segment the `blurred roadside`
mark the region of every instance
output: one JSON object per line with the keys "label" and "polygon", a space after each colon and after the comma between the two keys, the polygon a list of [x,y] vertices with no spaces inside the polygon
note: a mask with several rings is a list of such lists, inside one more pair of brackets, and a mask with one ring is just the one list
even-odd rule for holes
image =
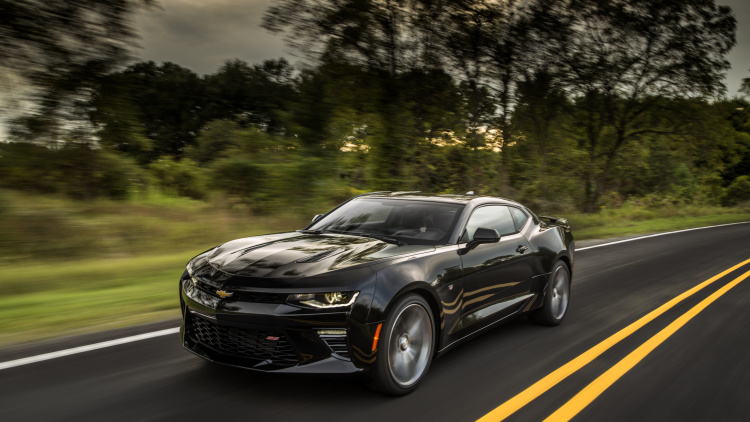
{"label": "blurred roadside", "polygon": [[[204,250],[232,239],[272,232],[288,231],[304,227],[312,214],[325,212],[335,204],[321,203],[311,210],[289,209],[286,213],[258,216],[239,206],[233,207],[224,202],[211,203],[159,196],[137,202],[107,201],[80,202],[60,197],[32,195],[0,190],[0,228],[3,234],[0,239],[0,349],[15,350],[24,343],[101,332],[160,321],[175,321],[179,316],[177,281],[188,259]],[[592,243],[585,240],[664,231],[750,220],[750,209],[695,206],[649,208],[629,206],[616,209],[606,209],[597,214],[562,213],[571,223],[579,248]]]}

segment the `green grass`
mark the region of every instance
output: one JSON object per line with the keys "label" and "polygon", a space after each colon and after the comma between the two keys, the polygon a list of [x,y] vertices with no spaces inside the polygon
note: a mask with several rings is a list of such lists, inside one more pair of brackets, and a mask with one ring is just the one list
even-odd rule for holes
{"label": "green grass", "polygon": [[178,317],[179,309],[177,292],[178,280],[192,252],[173,255],[73,262],[37,265],[33,264],[0,267],[0,277],[3,287],[0,297],[0,345],[63,335],[82,333]]}
{"label": "green grass", "polygon": [[[60,198],[24,195],[0,191],[0,263],[0,346],[48,338],[95,331],[178,317],[178,279],[190,257],[224,241],[244,236],[303,227],[308,218],[295,216],[293,210],[287,215],[260,218],[251,216],[245,210],[177,198],[159,197],[134,203],[103,202],[79,203]],[[657,232],[750,220],[750,209],[688,206],[671,208],[647,209],[632,207],[603,211],[596,215],[577,214],[567,215],[577,240]]]}
{"label": "green grass", "polygon": [[621,209],[605,210],[597,214],[576,214],[567,216],[572,228],[576,240],[609,238],[628,235],[652,233],[746,221],[750,221],[750,209],[744,208],[729,208],[715,207],[686,206],[655,209],[649,209],[626,207]]}
{"label": "green grass", "polygon": [[253,216],[240,204],[233,204],[227,200],[217,197],[212,203],[186,199],[155,196],[140,202],[118,202],[112,201],[78,202],[59,197],[29,195],[0,190],[0,264],[38,259],[59,262],[92,258],[130,257],[186,251],[202,251],[230,239],[304,227],[310,219],[299,217],[294,209],[272,216]]}

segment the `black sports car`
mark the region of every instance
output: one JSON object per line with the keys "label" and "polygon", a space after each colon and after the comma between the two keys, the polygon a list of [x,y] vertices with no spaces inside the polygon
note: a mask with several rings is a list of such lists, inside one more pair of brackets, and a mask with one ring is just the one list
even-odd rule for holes
{"label": "black sports car", "polygon": [[412,391],[427,371],[433,358],[464,340],[514,315],[527,314],[533,322],[557,326],[567,313],[573,264],[574,240],[565,218],[539,217],[519,203],[499,198],[464,195],[428,195],[411,192],[378,192],[355,197],[324,215],[316,216],[307,228],[293,232],[233,240],[196,256],[188,264],[179,284],[183,321],[180,334],[185,348],[208,360],[255,370],[303,373],[360,373],[369,377],[378,391],[398,395]]}

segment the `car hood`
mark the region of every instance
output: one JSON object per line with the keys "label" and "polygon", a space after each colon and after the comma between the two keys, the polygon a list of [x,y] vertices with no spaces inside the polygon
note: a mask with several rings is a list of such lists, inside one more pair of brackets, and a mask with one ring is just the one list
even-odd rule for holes
{"label": "car hood", "polygon": [[234,240],[209,251],[205,256],[205,262],[215,271],[219,271],[227,275],[259,278],[290,278],[308,277],[402,255],[430,251],[434,250],[434,246],[424,245],[407,245],[401,246],[371,238],[337,234],[304,234],[297,232],[253,237]]}

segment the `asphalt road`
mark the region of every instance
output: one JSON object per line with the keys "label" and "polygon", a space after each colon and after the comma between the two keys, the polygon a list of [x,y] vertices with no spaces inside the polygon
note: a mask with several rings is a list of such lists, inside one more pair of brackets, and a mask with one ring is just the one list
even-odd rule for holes
{"label": "asphalt road", "polygon": [[[359,384],[339,379],[284,376],[251,372],[207,363],[183,350],[175,334],[12,368],[0,370],[0,421],[194,421],[198,420],[287,421],[475,421],[583,353],[674,298],[727,269],[750,258],[750,223],[679,233],[577,251],[569,315],[560,327],[551,328],[533,325],[523,317],[487,332],[436,360],[419,388],[411,395],[394,399],[374,393]],[[507,421],[543,421],[600,376],[612,384],[598,396],[584,395],[589,402],[573,419],[577,421],[750,421],[750,278],[738,283],[661,342],[631,369],[616,377],[602,375],[683,315],[750,269],[750,262],[678,303],[512,414]]]}

